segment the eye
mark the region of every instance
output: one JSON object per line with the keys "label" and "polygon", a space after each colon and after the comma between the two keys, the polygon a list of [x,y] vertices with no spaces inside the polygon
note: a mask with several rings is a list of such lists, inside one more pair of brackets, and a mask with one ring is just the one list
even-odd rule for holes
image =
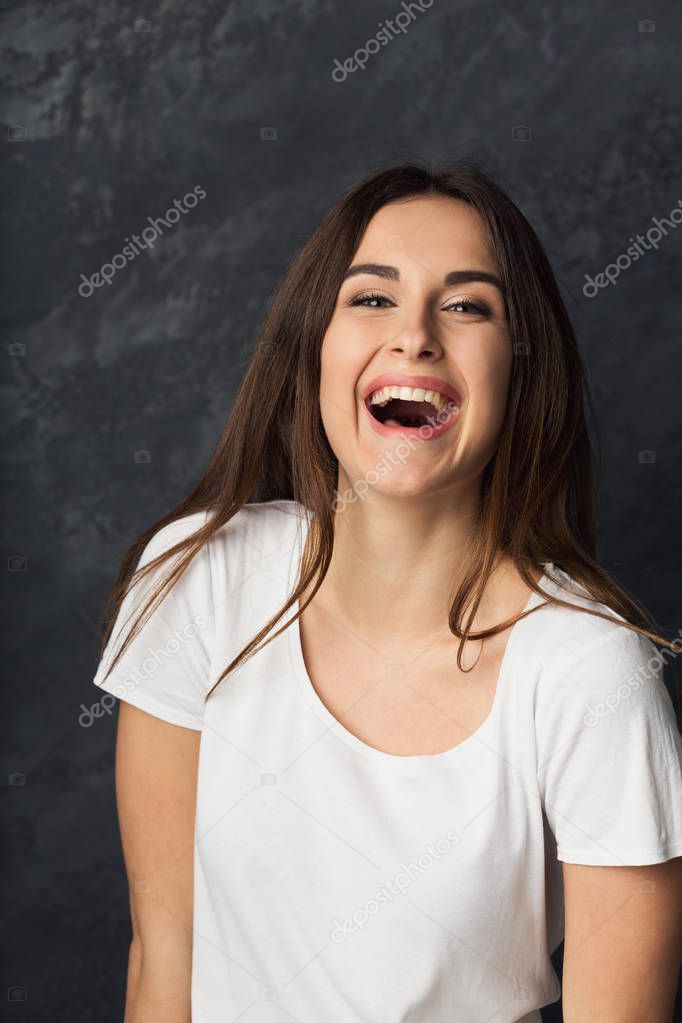
{"label": "eye", "polygon": [[444,308],[466,314],[487,315],[489,312],[487,306],[467,296],[464,296],[455,300]]}
{"label": "eye", "polygon": [[[384,296],[377,293],[369,293],[357,296],[348,303],[349,306],[363,306],[368,307],[366,304],[370,302],[389,302],[391,301]],[[377,308],[377,306],[372,306],[373,308]]]}

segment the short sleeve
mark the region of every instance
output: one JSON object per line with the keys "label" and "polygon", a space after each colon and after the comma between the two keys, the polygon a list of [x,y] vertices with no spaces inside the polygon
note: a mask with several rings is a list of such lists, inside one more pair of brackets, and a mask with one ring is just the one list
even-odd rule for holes
{"label": "short sleeve", "polygon": [[568,658],[560,657],[543,670],[535,694],[535,721],[538,785],[546,817],[556,842],[559,861],[596,865],[642,865],[662,862],[682,854],[682,742],[675,718],[672,702],[663,680],[663,665],[677,654],[664,648],[659,651],[650,640],[619,625],[598,628],[573,647]]}
{"label": "short sleeve", "polygon": [[[214,615],[209,542],[199,550],[182,574],[147,618],[119,661],[107,677],[107,671],[117,651],[151,595],[168,576],[180,555],[175,555],[135,582],[125,596],[93,680],[94,684],[104,691],[170,723],[197,730],[203,729],[204,702],[210,683],[212,641],[214,633]],[[161,553],[196,531],[205,521],[204,513],[196,513],[170,523],[156,533],[144,549],[137,567],[147,564]]]}

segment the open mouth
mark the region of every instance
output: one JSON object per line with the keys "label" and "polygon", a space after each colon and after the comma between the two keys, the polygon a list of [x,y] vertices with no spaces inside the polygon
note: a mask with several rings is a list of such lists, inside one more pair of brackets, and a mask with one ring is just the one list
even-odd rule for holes
{"label": "open mouth", "polygon": [[373,417],[382,424],[406,427],[438,426],[438,409],[428,402],[417,402],[390,398],[384,406],[368,404],[369,410]]}
{"label": "open mouth", "polygon": [[399,427],[405,429],[416,429],[427,426],[436,429],[445,425],[453,418],[457,410],[456,403],[439,393],[422,389],[389,386],[374,392],[368,396],[365,403],[369,413],[378,422],[385,426]]}

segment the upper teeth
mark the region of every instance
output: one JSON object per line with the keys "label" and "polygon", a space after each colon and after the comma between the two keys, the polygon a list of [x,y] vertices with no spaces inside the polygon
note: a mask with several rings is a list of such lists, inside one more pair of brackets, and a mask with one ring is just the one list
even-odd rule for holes
{"label": "upper teeth", "polygon": [[436,391],[404,386],[390,385],[373,392],[370,399],[370,405],[383,405],[392,399],[396,399],[419,402],[428,402],[440,410],[446,410],[452,401]]}

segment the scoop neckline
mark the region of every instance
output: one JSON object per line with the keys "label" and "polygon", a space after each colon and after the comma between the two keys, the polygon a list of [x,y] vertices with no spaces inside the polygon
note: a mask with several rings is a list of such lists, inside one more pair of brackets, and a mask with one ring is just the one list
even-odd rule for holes
{"label": "scoop neckline", "polygon": [[[359,754],[372,761],[400,769],[440,764],[456,759],[464,749],[471,748],[474,743],[482,741],[495,722],[504,693],[504,684],[508,675],[519,627],[525,619],[515,622],[509,634],[499,669],[492,703],[489,711],[482,723],[461,741],[447,750],[431,754],[397,754],[384,751],[370,745],[350,731],[329,710],[315,689],[305,663],[301,641],[300,618],[296,616],[288,627],[288,647],[292,666],[299,689],[310,708],[333,735]],[[540,563],[543,570],[537,584],[541,588],[552,581],[549,573],[554,567],[553,562]],[[543,600],[543,596],[533,591],[520,614],[530,610]],[[292,558],[294,574],[299,570],[296,558]],[[294,616],[298,613],[300,601],[293,608]]]}

